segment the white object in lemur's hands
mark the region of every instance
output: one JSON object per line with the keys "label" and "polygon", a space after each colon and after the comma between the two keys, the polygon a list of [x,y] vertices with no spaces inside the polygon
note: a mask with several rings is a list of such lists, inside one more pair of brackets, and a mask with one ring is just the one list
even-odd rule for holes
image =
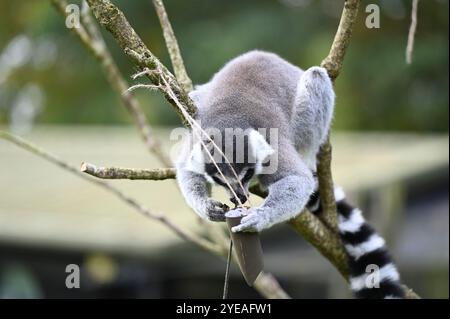
{"label": "white object in lemur's hands", "polygon": [[[242,129],[248,133],[248,146],[254,153],[257,162],[239,164],[231,163],[239,178],[239,181],[226,164],[222,163],[218,166],[243,203],[248,193],[248,187],[252,179],[257,177],[262,188],[268,191],[268,196],[260,206],[251,208],[248,215],[242,218],[241,224],[233,228],[233,231],[260,231],[278,223],[289,220],[301,212],[313,191],[315,184],[313,173],[316,169],[316,155],[328,132],[332,117],[335,97],[331,81],[325,69],[318,67],[313,67],[304,71],[272,53],[253,51],[235,58],[228,63],[206,84],[197,87],[190,95],[198,108],[196,118],[204,128],[214,127],[224,134],[225,129]],[[210,183],[226,187],[226,183],[216,169],[207,163],[201,147],[197,146],[192,149],[186,147],[176,164],[178,184],[189,206],[202,217],[211,220],[220,221],[224,220],[226,211],[210,201]],[[272,140],[268,140],[257,131],[260,128],[278,128],[277,146]],[[269,159],[277,164],[277,170],[271,174],[262,174],[263,162]],[[237,201],[231,196],[230,201]]]}

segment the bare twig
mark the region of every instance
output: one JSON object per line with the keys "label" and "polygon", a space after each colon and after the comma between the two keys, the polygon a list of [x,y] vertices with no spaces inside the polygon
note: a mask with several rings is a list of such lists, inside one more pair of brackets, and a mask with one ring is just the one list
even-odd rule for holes
{"label": "bare twig", "polygon": [[216,254],[222,254],[222,249],[215,244],[208,241],[200,237],[193,233],[188,232],[181,227],[177,225],[165,215],[156,213],[147,208],[139,203],[133,198],[127,195],[118,189],[102,180],[92,178],[87,175],[82,173],[77,167],[70,164],[41,148],[15,135],[0,130],[0,138],[10,142],[58,166],[87,181],[103,188],[116,196],[123,201],[130,205],[143,215],[149,218],[160,222],[171,230],[184,240],[191,242],[206,250]]}
{"label": "bare twig", "polygon": [[408,35],[408,40],[406,50],[406,60],[407,64],[411,64],[412,62],[412,58],[414,47],[414,43],[417,25],[417,18],[418,4],[419,0],[412,0],[411,22]]}
{"label": "bare twig", "polygon": [[95,177],[103,179],[119,179],[142,180],[159,180],[174,179],[176,175],[176,170],[173,168],[145,169],[128,168],[110,167],[98,167],[93,164],[84,162],[81,165],[80,171],[88,174]]}
{"label": "bare twig", "polygon": [[163,32],[164,37],[169,54],[176,78],[182,87],[187,93],[193,90],[193,85],[191,80],[188,75],[184,65],[183,59],[180,51],[179,46],[172,27],[166,11],[164,4],[162,0],[152,0],[154,6],[158,16]]}
{"label": "bare twig", "polygon": [[[171,161],[161,148],[161,144],[157,138],[153,135],[152,130],[138,101],[129,91],[127,93],[128,85],[107,48],[103,38],[97,26],[90,15],[89,8],[83,0],[82,15],[82,23],[79,28],[71,28],[73,32],[87,49],[100,63],[110,84],[119,96],[138,128],[141,136],[149,151],[154,154],[163,165],[171,166]],[[50,0],[61,15],[67,18],[67,13],[65,9],[68,3],[63,0]]]}

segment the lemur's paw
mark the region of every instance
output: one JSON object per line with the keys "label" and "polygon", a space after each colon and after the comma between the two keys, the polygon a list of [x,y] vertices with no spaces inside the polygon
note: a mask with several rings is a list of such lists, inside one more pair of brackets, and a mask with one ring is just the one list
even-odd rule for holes
{"label": "lemur's paw", "polygon": [[225,213],[230,209],[227,205],[213,199],[207,199],[205,203],[202,208],[201,215],[205,217],[207,219],[211,221],[217,222],[221,222],[225,221]]}
{"label": "lemur's paw", "polygon": [[249,214],[244,216],[241,220],[240,224],[231,228],[232,232],[236,233],[239,232],[259,232],[265,229],[270,227],[272,224],[266,214],[262,210],[257,208],[249,209]]}

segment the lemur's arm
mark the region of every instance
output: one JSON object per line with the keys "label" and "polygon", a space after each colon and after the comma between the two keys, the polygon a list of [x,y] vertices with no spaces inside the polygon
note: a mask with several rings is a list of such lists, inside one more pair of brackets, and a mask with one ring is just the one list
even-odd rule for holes
{"label": "lemur's arm", "polygon": [[210,186],[203,175],[187,170],[181,167],[177,167],[177,181],[183,196],[188,204],[200,217],[213,221],[224,221],[225,219],[226,206],[218,201],[210,198]]}
{"label": "lemur's arm", "polygon": [[[301,159],[293,146],[281,143],[278,155],[274,154],[274,158],[278,158],[278,172],[283,172],[283,176],[277,176],[277,173],[269,175],[259,175],[261,185],[268,187],[269,194],[261,206],[252,208],[245,213],[249,214],[242,218],[241,223],[237,226],[233,227],[232,232],[251,231],[260,231],[274,225],[288,220],[299,214],[305,206],[314,189],[314,179],[312,173]],[[236,214],[235,211],[230,213],[230,217]]]}

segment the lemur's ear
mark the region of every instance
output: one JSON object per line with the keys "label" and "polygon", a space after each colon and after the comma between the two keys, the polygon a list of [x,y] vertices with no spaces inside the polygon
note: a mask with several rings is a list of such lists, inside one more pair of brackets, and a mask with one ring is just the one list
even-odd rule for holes
{"label": "lemur's ear", "polygon": [[274,153],[274,150],[265,139],[258,131],[254,130],[252,130],[249,134],[249,139],[250,147],[253,153],[254,158],[255,158],[257,163],[261,163],[265,161],[270,155]]}
{"label": "lemur's ear", "polygon": [[186,167],[187,170],[200,174],[204,174],[205,172],[205,162],[204,155],[202,150],[202,146],[200,142],[199,142],[194,145],[190,154],[187,160]]}

